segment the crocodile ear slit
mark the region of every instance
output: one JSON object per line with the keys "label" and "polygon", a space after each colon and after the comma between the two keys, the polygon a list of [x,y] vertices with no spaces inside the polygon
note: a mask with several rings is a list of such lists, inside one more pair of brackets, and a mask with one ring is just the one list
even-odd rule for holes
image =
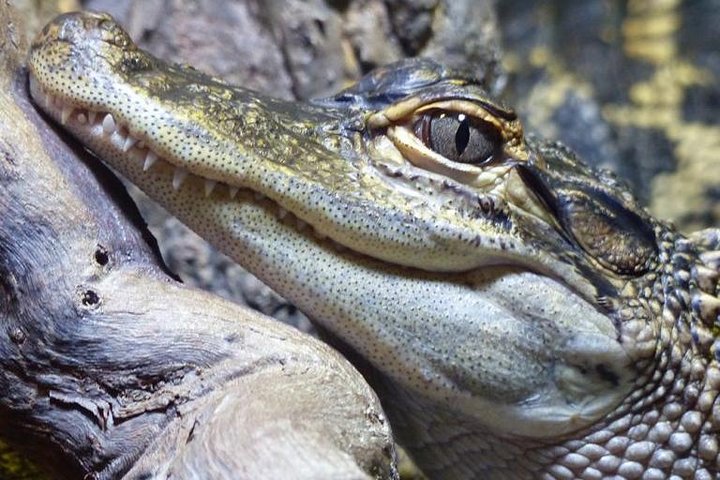
{"label": "crocodile ear slit", "polygon": [[570,231],[584,250],[606,268],[622,275],[640,275],[646,272],[652,259],[657,255],[657,243],[653,232],[639,216],[625,207],[601,190],[597,189],[590,191],[579,189],[561,192],[562,198],[562,221],[566,229]]}
{"label": "crocodile ear slit", "polygon": [[658,252],[654,233],[637,214],[626,208],[600,189],[590,189],[584,186],[571,183],[551,187],[532,166],[519,163],[516,167],[521,178],[528,187],[555,217],[562,228],[565,237],[605,268],[621,275],[639,275],[647,271],[650,262]]}

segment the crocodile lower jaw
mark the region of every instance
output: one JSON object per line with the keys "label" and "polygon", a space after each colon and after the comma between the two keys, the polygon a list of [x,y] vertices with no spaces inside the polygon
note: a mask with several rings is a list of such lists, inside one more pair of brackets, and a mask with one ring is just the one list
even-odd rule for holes
{"label": "crocodile lower jaw", "polygon": [[225,196],[226,199],[234,200],[240,197],[260,203],[274,213],[278,221],[291,225],[297,230],[310,232],[318,242],[322,242],[343,253],[350,251],[348,247],[332,239],[272,200],[262,193],[251,189],[209,179],[194,174],[181,167],[174,165],[171,161],[152,149],[145,140],[136,136],[125,126],[117,122],[111,113],[105,111],[93,110],[71,104],[43,90],[34,78],[30,75],[30,92],[33,99],[48,114],[63,126],[84,137],[89,143],[98,144],[111,148],[129,160],[141,164],[143,171],[170,169],[173,173],[171,183],[173,190],[178,191],[182,188],[193,184],[202,189],[206,198],[215,195]]}

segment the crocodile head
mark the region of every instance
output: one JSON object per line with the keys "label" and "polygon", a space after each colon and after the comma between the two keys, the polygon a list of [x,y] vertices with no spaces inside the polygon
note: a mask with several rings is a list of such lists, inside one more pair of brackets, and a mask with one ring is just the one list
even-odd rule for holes
{"label": "crocodile head", "polygon": [[138,49],[109,16],[84,13],[61,16],[46,27],[34,41],[29,58],[30,88],[36,103],[91,150],[203,236],[292,301],[378,371],[376,384],[399,437],[427,473],[461,477],[533,478],[543,472],[550,478],[617,476],[636,479],[645,471],[663,479],[675,474],[705,479],[718,469],[719,388],[717,321],[718,233],[711,231],[689,240],[650,216],[610,173],[591,170],[563,146],[526,137],[516,113],[489,97],[475,79],[420,59],[382,68],[334,97],[308,103],[284,102],[224,83],[186,66],[169,65]]}

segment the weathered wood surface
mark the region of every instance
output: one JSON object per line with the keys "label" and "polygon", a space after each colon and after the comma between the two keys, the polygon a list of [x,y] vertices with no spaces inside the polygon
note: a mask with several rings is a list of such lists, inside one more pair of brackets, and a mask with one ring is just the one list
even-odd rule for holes
{"label": "weathered wood surface", "polygon": [[58,478],[116,478],[126,473],[133,478],[150,473],[160,475],[248,478],[362,478],[369,473],[381,478],[392,475],[393,450],[389,429],[375,396],[355,370],[335,352],[304,334],[207,293],[183,286],[166,274],[133,206],[109,171],[80,151],[71,149],[34,109],[27,97],[25,72],[19,67],[26,48],[20,21],[4,2],[0,6],[0,210],[0,429],[0,435]]}

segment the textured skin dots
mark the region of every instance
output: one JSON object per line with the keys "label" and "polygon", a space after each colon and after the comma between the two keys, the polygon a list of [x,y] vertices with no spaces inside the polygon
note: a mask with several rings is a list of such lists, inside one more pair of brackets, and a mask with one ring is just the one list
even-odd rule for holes
{"label": "textured skin dots", "polygon": [[[425,62],[384,69],[368,81],[312,106],[268,99],[185,68],[169,66],[139,51],[109,18],[85,13],[57,19],[36,38],[30,58],[31,90],[36,102],[97,154],[202,235],[298,305],[382,373],[379,386],[397,433],[428,475],[459,478],[713,478],[718,474],[719,378],[717,337],[719,245],[712,230],[688,239],[648,215],[610,173],[592,171],[563,146],[524,137],[518,119],[484,95],[474,81]],[[412,127],[428,111],[470,116],[499,130],[503,154],[488,165],[456,165],[416,139]]]}

